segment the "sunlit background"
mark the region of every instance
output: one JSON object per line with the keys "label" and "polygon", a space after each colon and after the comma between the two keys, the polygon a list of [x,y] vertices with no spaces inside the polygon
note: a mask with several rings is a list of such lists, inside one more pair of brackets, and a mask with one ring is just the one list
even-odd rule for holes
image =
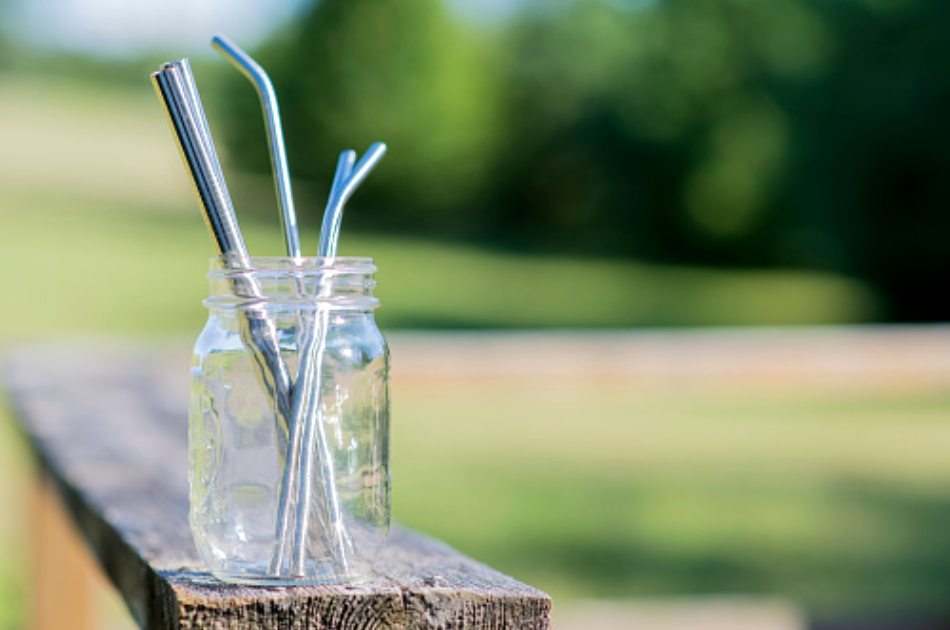
{"label": "sunlit background", "polygon": [[[174,338],[186,346],[203,325],[207,261],[214,251],[148,75],[166,60],[190,57],[251,253],[279,256],[282,247],[259,104],[250,85],[210,48],[210,36],[221,31],[252,52],[271,75],[280,99],[305,249],[314,254],[323,206],[338,152],[385,140],[390,152],[347,207],[340,253],[373,256],[379,267],[380,325],[394,339],[394,510],[397,518],[553,595],[564,627],[606,628],[636,618],[643,628],[701,627],[704,613],[735,629],[761,611],[781,628],[801,628],[850,619],[936,622],[950,615],[950,368],[932,353],[948,346],[944,322],[950,315],[950,4],[942,0],[283,0],[275,1],[3,0],[0,17],[0,344],[102,333],[148,339]],[[30,583],[23,511],[32,465],[12,422],[4,420],[0,443],[0,629],[26,625]]]}

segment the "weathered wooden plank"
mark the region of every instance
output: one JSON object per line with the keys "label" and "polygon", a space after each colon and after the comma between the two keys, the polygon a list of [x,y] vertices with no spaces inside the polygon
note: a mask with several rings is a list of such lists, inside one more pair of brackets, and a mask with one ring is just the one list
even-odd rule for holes
{"label": "weathered wooden plank", "polygon": [[189,360],[187,348],[157,350],[102,343],[37,347],[13,353],[7,361],[6,384],[12,405],[40,461],[51,474],[82,532],[142,628],[213,628],[249,630],[254,628],[373,629],[546,629],[549,624],[550,599],[545,594],[470,559],[437,541],[395,526],[370,583],[284,588],[234,586],[220,582],[203,569],[188,528],[187,459],[187,409]]}

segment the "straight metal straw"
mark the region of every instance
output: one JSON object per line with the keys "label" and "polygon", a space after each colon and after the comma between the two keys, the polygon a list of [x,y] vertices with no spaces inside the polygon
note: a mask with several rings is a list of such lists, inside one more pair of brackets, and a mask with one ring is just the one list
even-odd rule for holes
{"label": "straight metal straw", "polygon": [[257,91],[263,110],[276,191],[281,213],[283,233],[288,256],[296,258],[301,256],[301,250],[283,134],[277,98],[271,81],[264,69],[239,47],[226,37],[220,34],[213,37],[212,46],[227,59],[251,81]]}
{"label": "straight metal straw", "polygon": [[150,75],[164,108],[203,211],[203,215],[212,234],[219,254],[228,254],[235,260],[235,264],[247,265],[248,254],[235,217],[226,185],[204,116],[187,59],[164,64],[160,70]]}
{"label": "straight metal straw", "polygon": [[[150,76],[167,116],[217,250],[229,268],[236,271],[251,271],[250,259],[237,222],[190,67],[186,59],[162,65],[162,69]],[[292,408],[293,387],[289,372],[280,352],[278,335],[274,323],[263,313],[242,313],[240,334],[254,361],[256,376],[277,412],[277,435],[283,453],[287,445]],[[235,292],[249,298],[259,298],[263,295],[257,281],[248,273],[231,276]]]}

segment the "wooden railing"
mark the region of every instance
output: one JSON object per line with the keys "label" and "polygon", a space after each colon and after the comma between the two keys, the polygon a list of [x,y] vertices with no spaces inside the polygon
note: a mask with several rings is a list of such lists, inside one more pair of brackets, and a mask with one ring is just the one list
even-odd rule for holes
{"label": "wooden railing", "polygon": [[280,588],[234,586],[217,581],[201,565],[188,528],[186,389],[188,354],[99,344],[40,347],[14,354],[7,364],[5,383],[14,412],[35,453],[48,492],[34,530],[46,559],[37,563],[37,602],[58,602],[56,611],[36,611],[49,627],[82,627],[82,594],[70,604],[64,596],[75,589],[67,585],[46,597],[42,591],[54,582],[43,574],[78,571],[68,567],[55,533],[64,529],[54,516],[60,501],[70,518],[143,629],[204,628],[249,630],[258,628],[341,629],[547,629],[551,600],[543,593],[464,556],[437,540],[395,526],[369,583]]}

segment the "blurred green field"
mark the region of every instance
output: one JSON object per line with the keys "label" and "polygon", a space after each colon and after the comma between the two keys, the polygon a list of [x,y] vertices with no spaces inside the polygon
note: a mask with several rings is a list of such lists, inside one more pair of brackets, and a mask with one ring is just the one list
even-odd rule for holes
{"label": "blurred green field", "polygon": [[[66,331],[97,330],[143,333],[195,330],[203,317],[200,302],[207,292],[203,273],[213,251],[155,95],[144,79],[138,92],[105,87],[93,92],[69,84],[17,79],[0,80],[0,179],[0,286],[0,307],[5,311],[31,309],[30,317],[8,319],[0,334],[8,340]],[[726,270],[648,265],[627,261],[519,255],[458,244],[348,233],[345,220],[340,254],[373,256],[379,265],[380,323],[386,327],[461,328],[510,327],[600,327],[847,323],[873,321],[878,311],[874,294],[855,280],[819,272],[774,270]],[[242,226],[251,252],[262,256],[282,253],[276,209],[268,184],[236,175],[231,177],[238,215],[246,215]],[[302,210],[321,204],[320,189],[301,183]],[[317,220],[302,226],[304,248],[315,249]],[[393,147],[387,160],[399,160],[399,147]],[[265,203],[274,205],[272,214],[260,210]],[[63,308],[80,300],[82,308]]]}
{"label": "blurred green field", "polygon": [[945,608],[945,586],[950,576],[950,547],[944,540],[950,520],[950,466],[944,449],[950,438],[950,387],[933,392],[754,392],[697,388],[684,395],[675,389],[656,392],[600,384],[459,384],[436,391],[424,386],[398,390],[394,445],[397,511],[404,520],[445,537],[472,554],[562,598],[623,598],[692,593],[786,594],[817,612],[884,610],[932,610]]}
{"label": "blurred green field", "polygon": [[[596,327],[835,323],[862,320],[874,305],[869,293],[855,282],[826,275],[795,272],[731,272],[697,269],[657,268],[630,262],[525,257],[452,244],[356,234],[343,236],[340,250],[347,255],[372,255],[379,268],[380,325],[390,328]],[[51,197],[38,193],[16,197],[0,192],[2,255],[0,307],[9,315],[1,334],[7,341],[70,331],[108,331],[139,334],[198,330],[205,316],[201,302],[208,293],[204,276],[213,249],[196,211],[169,215],[123,205],[89,201],[76,196]],[[277,226],[248,224],[245,230],[253,251],[277,254],[281,248]],[[317,235],[310,229],[303,234],[306,243],[316,243]],[[11,314],[29,309],[29,317],[13,318]]]}
{"label": "blurred green field", "polygon": [[[800,599],[818,611],[852,607],[940,608],[950,574],[950,546],[944,543],[950,520],[949,494],[950,390],[890,392],[631,391],[612,383],[449,383],[434,387],[407,381],[394,390],[393,449],[396,517],[550,593],[559,599],[703,593],[782,593]],[[142,93],[78,91],[69,85],[0,79],[0,138],[29,138],[33,148],[20,151],[11,141],[0,144],[0,343],[8,344],[80,333],[112,333],[141,336],[196,335],[204,320],[205,270],[212,251],[157,103],[143,78]],[[469,246],[346,232],[340,253],[373,256],[379,264],[380,321],[385,330],[401,327],[474,328],[599,327],[846,323],[874,320],[875,296],[856,281],[826,274],[784,271],[731,271],[661,267],[623,261],[522,256]],[[23,612],[23,521],[18,516],[28,464],[6,419],[0,435],[0,503],[7,515],[0,525],[0,628],[15,627]],[[279,254],[277,218],[270,224],[245,222],[246,238],[253,253]],[[318,239],[311,225],[301,236],[312,247]]]}

